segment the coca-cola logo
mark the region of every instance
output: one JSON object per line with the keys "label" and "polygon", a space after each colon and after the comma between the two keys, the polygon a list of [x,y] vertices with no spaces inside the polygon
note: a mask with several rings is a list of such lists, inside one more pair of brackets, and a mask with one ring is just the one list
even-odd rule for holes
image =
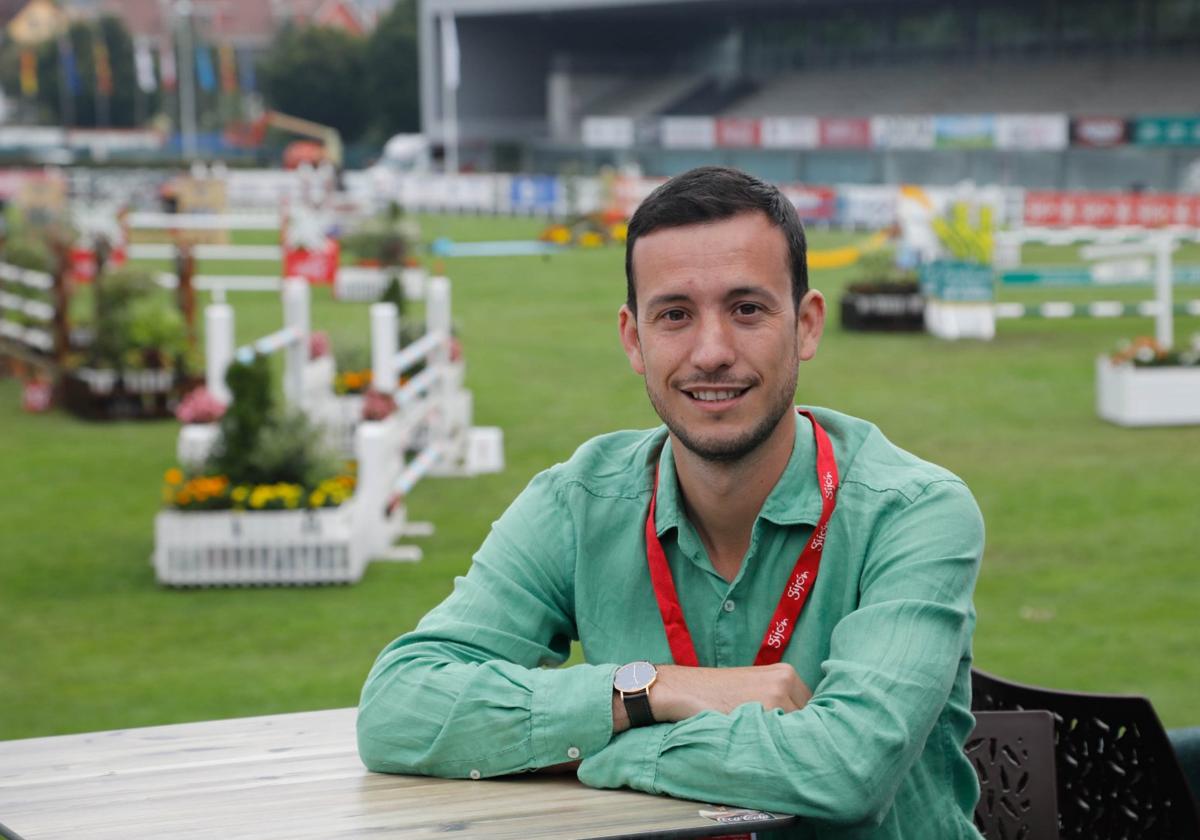
{"label": "coca-cola logo", "polygon": [[1082,145],[1097,146],[1108,146],[1121,144],[1125,141],[1126,133],[1126,123],[1123,119],[1112,117],[1090,117],[1076,119],[1074,126],[1074,135],[1077,142]]}

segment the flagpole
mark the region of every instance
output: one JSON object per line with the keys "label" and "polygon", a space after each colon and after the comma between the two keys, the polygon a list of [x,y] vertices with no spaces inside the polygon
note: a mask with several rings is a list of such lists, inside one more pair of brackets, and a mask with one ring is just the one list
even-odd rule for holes
{"label": "flagpole", "polygon": [[444,165],[446,173],[456,175],[459,171],[459,129],[457,115],[457,91],[460,81],[460,56],[456,25],[456,21],[451,13],[445,13],[441,19],[442,76],[443,86],[443,121]]}
{"label": "flagpole", "polygon": [[179,58],[176,62],[176,69],[179,91],[182,154],[185,158],[193,159],[197,156],[195,82],[195,68],[190,25],[191,21],[192,7],[190,0],[178,0],[173,7],[182,24],[179,29]]}

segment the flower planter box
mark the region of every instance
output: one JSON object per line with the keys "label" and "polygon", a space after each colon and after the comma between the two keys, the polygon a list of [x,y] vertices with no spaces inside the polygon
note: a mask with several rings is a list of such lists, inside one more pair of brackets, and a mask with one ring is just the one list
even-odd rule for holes
{"label": "flower planter box", "polygon": [[1096,360],[1096,406],[1098,415],[1103,419],[1118,425],[1134,427],[1200,424],[1200,367],[1138,367],[1130,363],[1114,363],[1105,355]]}
{"label": "flower planter box", "polygon": [[840,301],[841,324],[844,329],[854,331],[920,332],[924,329],[925,301],[916,282],[908,283],[857,283],[849,286]]}
{"label": "flower planter box", "polygon": [[340,507],[298,511],[163,511],[156,515],[153,564],[158,582],[172,586],[308,585],[356,582],[361,578],[366,562],[366,552],[355,539],[353,499]]}

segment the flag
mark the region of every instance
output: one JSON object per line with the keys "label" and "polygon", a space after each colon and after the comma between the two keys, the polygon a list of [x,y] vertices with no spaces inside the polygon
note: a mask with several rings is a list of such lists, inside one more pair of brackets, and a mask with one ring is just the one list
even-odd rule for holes
{"label": "flag", "polygon": [[441,30],[442,73],[444,88],[458,90],[460,79],[460,53],[455,20],[452,14],[445,14],[440,18]]}
{"label": "flag", "polygon": [[205,45],[197,44],[195,48],[195,59],[198,84],[203,91],[212,92],[216,87],[216,78],[210,50]]}
{"label": "flag", "polygon": [[238,81],[236,57],[233,47],[229,43],[225,43],[220,46],[218,55],[220,72],[221,88],[223,92],[229,94],[236,93],[238,88]]}
{"label": "flag", "polygon": [[38,79],[35,53],[31,48],[25,48],[20,54],[20,86],[23,97],[35,97],[38,92]]}
{"label": "flag", "polygon": [[137,81],[139,87],[143,93],[152,93],[157,86],[154,70],[153,61],[148,41],[139,38],[135,50],[135,62]]}
{"label": "flag", "polygon": [[60,62],[66,87],[71,96],[79,96],[81,85],[78,70],[71,40],[65,31],[57,36],[57,44]]}
{"label": "flag", "polygon": [[175,90],[177,83],[177,77],[175,56],[171,36],[166,36],[160,41],[159,55],[160,73],[163,89],[169,91]]}
{"label": "flag", "polygon": [[94,43],[93,47],[96,81],[96,90],[98,95],[107,97],[113,94],[113,83],[111,67],[107,46],[102,35]]}
{"label": "flag", "polygon": [[240,86],[243,91],[248,93],[254,91],[256,86],[255,67],[253,53],[248,49],[243,49],[238,57],[237,64],[239,75]]}

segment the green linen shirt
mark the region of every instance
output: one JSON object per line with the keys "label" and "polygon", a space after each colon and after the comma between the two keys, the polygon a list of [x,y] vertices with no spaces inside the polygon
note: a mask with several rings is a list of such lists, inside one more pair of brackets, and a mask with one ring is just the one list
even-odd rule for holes
{"label": "green linen shirt", "polygon": [[[867,422],[819,407],[812,410],[833,441],[841,483],[818,578],[784,656],[814,693],[807,707],[789,714],[746,703],[729,714],[712,712],[612,735],[612,678],[617,665],[634,660],[672,661],[647,568],[644,528],[656,463],[662,475],[655,524],[668,558],[700,662],[704,667],[751,665],[789,574],[821,512],[811,425],[800,416],[789,466],[761,508],[741,570],[731,584],[717,574],[683,508],[666,429],[618,432],[587,441],[570,460],[536,476],[498,521],[448,598],[380,654],[364,685],[357,724],[360,756],[371,770],[462,778],[498,776],[583,758],[577,777],[594,787],[626,787],[684,798],[797,814],[799,826],[779,835],[797,838],[978,838],[970,818],[978,796],[977,778],[962,749],[971,727],[969,673],[975,616],[971,598],[985,538],[979,509],[961,479],[898,448]],[[577,638],[588,663],[561,668]]]}

